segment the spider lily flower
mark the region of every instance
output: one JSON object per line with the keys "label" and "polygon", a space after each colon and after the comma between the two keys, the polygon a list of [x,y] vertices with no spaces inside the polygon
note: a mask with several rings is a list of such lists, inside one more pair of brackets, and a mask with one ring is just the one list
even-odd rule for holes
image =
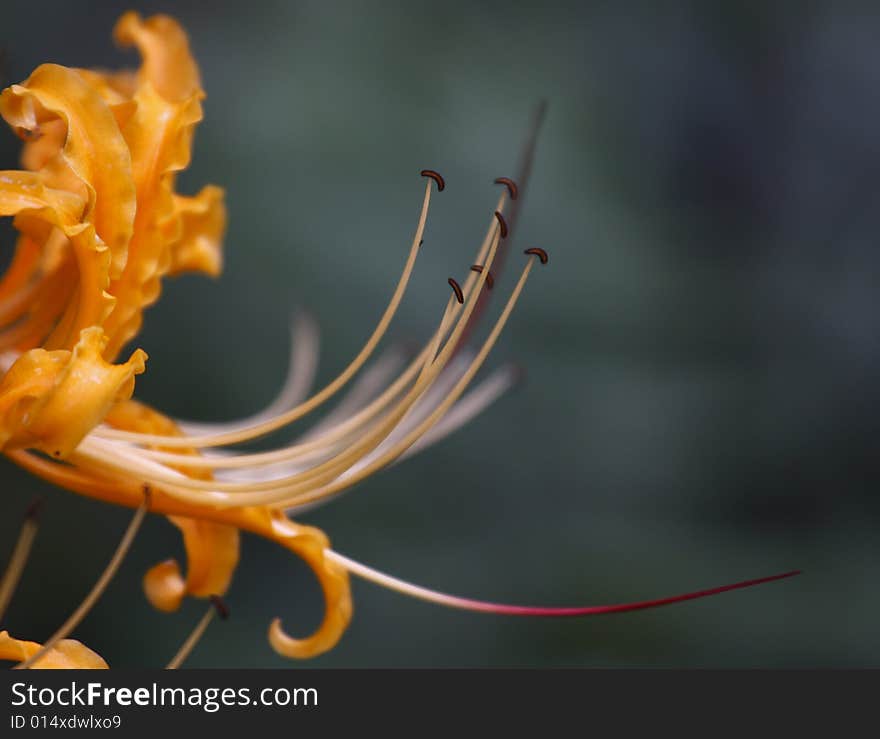
{"label": "spider lily flower", "polygon": [[[401,581],[335,552],[323,532],[292,519],[454,431],[510,387],[516,374],[506,367],[469,389],[509,318],[536,264],[549,261],[542,248],[527,249],[520,274],[483,342],[472,351],[464,345],[489,289],[509,229],[505,214],[518,193],[515,182],[499,177],[500,196],[487,215],[487,230],[459,281],[449,278],[450,293],[424,346],[406,360],[391,352],[372,360],[401,302],[423,241],[432,194],[445,188],[441,175],[426,169],[423,200],[402,272],[376,327],[354,359],[329,384],[308,396],[317,356],[317,332],[308,318],[295,321],[289,376],[276,400],[261,413],[233,423],[209,424],[175,420],[132,398],[136,376],[145,371],[147,355],[140,349],[121,359],[120,350],[138,334],[144,310],[159,298],[163,278],[185,272],[220,273],[226,216],[222,189],[209,185],[192,197],[175,192],[176,174],[189,164],[194,128],[202,118],[200,76],[183,30],[173,19],[125,13],[115,27],[116,42],[137,47],[143,62],[137,71],[102,72],[46,64],[0,94],[0,114],[24,141],[23,170],[0,172],[0,215],[11,217],[19,235],[13,260],[0,285],[0,450],[12,461],[55,484],[96,499],[137,510],[108,567],[82,605],[42,647],[5,638],[2,655],[16,654],[27,667],[74,653],[67,637],[98,599],[123,559],[147,511],[164,515],[182,532],[188,565],[185,573],[173,558],[156,564],[144,577],[145,596],[158,610],[175,611],[186,596],[215,599],[227,591],[239,559],[239,532],[262,535],[304,559],[320,582],[325,602],[322,624],[307,638],[290,637],[277,618],[269,627],[269,641],[282,656],[308,658],[334,647],[353,614],[348,577],[353,574],[408,595],[452,607],[517,615],[586,615],[653,607],[752,585],[792,573],[657,600],[610,606],[559,608],[509,606],[454,597]],[[236,446],[287,428],[339,396],[341,401],[322,421],[290,443],[262,452],[241,452]],[[210,611],[171,665],[179,665],[210,619]],[[14,584],[20,574],[22,557],[14,557],[4,581]]]}

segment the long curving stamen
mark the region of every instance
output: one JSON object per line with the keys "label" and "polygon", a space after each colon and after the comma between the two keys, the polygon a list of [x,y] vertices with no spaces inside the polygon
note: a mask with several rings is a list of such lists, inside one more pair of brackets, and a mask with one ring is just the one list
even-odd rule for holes
{"label": "long curving stamen", "polygon": [[643,610],[712,596],[729,591],[751,587],[800,575],[802,570],[795,570],[773,575],[657,599],[616,604],[578,607],[555,607],[511,605],[458,597],[416,585],[371,568],[328,548],[324,553],[325,558],[338,564],[350,573],[381,586],[414,598],[454,609],[505,615],[543,617],[576,617]]}
{"label": "long curving stamen", "polygon": [[216,614],[223,620],[227,619],[229,615],[228,608],[220,597],[213,594],[210,598],[210,603],[207,610],[191,633],[181,646],[175,656],[170,660],[165,669],[170,670],[177,670],[199,642]]}
{"label": "long curving stamen", "polygon": [[303,403],[270,420],[245,428],[223,433],[200,436],[185,436],[175,437],[153,434],[144,434],[112,429],[98,428],[94,433],[105,438],[125,441],[138,444],[160,445],[167,448],[194,448],[213,447],[239,443],[264,436],[296,421],[324,403],[345,386],[367,360],[383,337],[401,301],[411,276],[426,223],[431,194],[431,181],[426,184],[424,198],[415,235],[402,273],[391,299],[372,334],[358,354],[340,374],[320,391]]}
{"label": "long curving stamen", "polygon": [[31,667],[56,645],[61,640],[67,637],[81,622],[100,598],[115,575],[129,550],[134,539],[149,509],[150,495],[150,487],[144,486],[144,498],[134,515],[109,563],[89,593],[79,606],[53,635],[46,641],[41,649],[26,660],[16,665],[12,669],[27,669]]}
{"label": "long curving stamen", "polygon": [[39,516],[42,506],[43,498],[36,498],[27,508],[21,528],[9,562],[0,582],[0,623],[3,618],[24,570],[36,535],[39,527]]}

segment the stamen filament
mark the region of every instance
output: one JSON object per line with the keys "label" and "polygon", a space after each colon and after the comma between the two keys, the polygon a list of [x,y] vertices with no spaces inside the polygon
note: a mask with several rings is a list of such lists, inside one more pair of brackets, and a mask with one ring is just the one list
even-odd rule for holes
{"label": "stamen filament", "polygon": [[80,605],[45,643],[42,648],[28,659],[14,666],[13,669],[29,669],[47,653],[61,640],[67,637],[81,622],[100,598],[115,575],[128,552],[148,511],[150,497],[149,488],[145,488],[143,501],[136,511],[123,536],[112,558],[94,586]]}
{"label": "stamen filament", "polygon": [[802,571],[796,570],[783,573],[663,598],[619,604],[577,607],[552,607],[511,605],[458,597],[416,585],[371,568],[328,548],[324,553],[325,558],[336,563],[352,574],[386,588],[414,598],[454,609],[505,615],[543,617],[576,617],[643,610],[716,595],[724,592],[751,587],[799,575]]}
{"label": "stamen filament", "polygon": [[175,655],[166,666],[165,670],[176,670],[184,662],[201,639],[216,614],[225,620],[228,616],[228,612],[225,605],[218,596],[211,596],[211,602],[207,610],[188,637],[181,646]]}
{"label": "stamen filament", "polygon": [[0,623],[3,618],[25,568],[31,549],[39,527],[39,514],[43,499],[38,498],[29,505],[22,523],[19,535],[6,569],[0,582]]}

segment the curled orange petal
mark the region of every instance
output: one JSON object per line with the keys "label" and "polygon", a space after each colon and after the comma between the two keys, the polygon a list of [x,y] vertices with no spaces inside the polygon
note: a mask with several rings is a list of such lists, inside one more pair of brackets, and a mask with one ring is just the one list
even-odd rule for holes
{"label": "curled orange petal", "polygon": [[165,612],[173,612],[179,608],[186,594],[186,583],[181,574],[180,568],[176,560],[169,559],[155,565],[146,572],[143,579],[144,592],[151,605],[158,610]]}
{"label": "curled orange petal", "polygon": [[175,559],[169,559],[156,565],[145,573],[143,584],[146,597],[156,609],[167,612],[177,610],[186,595],[205,598],[226,593],[239,560],[239,531],[235,527],[183,516],[168,516],[169,520],[182,531],[189,569],[185,580]]}
{"label": "curled orange petal", "polygon": [[190,163],[195,125],[203,118],[201,101],[204,97],[197,65],[190,52],[186,34],[176,21],[166,16],[156,16],[143,20],[137,13],[128,12],[118,21],[114,34],[119,44],[136,46],[144,59],[135,76],[131,96],[137,107],[122,129],[132,159],[132,172],[137,194],[137,212],[126,270],[111,284],[110,292],[118,300],[105,325],[109,340],[107,356],[113,357],[140,329],[143,310],[157,300],[161,292],[161,279],[169,274],[195,270],[217,275],[222,267],[221,242],[225,227],[225,211],[220,188],[208,187],[192,199],[175,193],[175,175]]}
{"label": "curled orange petal", "polygon": [[113,365],[103,359],[102,353],[106,340],[100,328],[93,327],[83,331],[74,351],[34,349],[20,356],[0,382],[0,448],[28,447],[38,449],[57,458],[65,458],[92,428],[103,420],[113,404],[130,396],[134,386],[134,376],[143,372],[146,355],[142,350],[136,350],[125,364]]}
{"label": "curled orange petal", "polygon": [[279,618],[274,619],[270,625],[268,635],[271,646],[280,654],[287,657],[301,659],[317,656],[333,648],[338,642],[350,622],[353,610],[348,575],[346,571],[324,557],[324,550],[330,546],[327,538],[320,530],[292,522],[279,512],[273,512],[271,519],[271,531],[264,534],[302,558],[309,566],[318,580],[324,596],[324,614],[321,624],[313,634],[304,638],[293,638],[284,632]]}
{"label": "curled orange petal", "polygon": [[[107,663],[96,653],[77,640],[65,639],[60,641],[40,659],[32,669],[108,669]],[[35,654],[43,647],[39,643],[15,639],[9,635],[8,631],[0,631],[0,660],[19,662],[26,660]]]}
{"label": "curled orange petal", "polygon": [[181,233],[179,239],[172,244],[170,274],[174,275],[185,272],[200,272],[216,277],[221,273],[223,264],[222,241],[226,225],[226,213],[223,190],[215,186],[206,186],[194,197],[174,196],[173,203],[181,223]]}
{"label": "curled orange petal", "polygon": [[177,21],[166,15],[156,15],[144,20],[136,11],[129,11],[119,18],[114,29],[114,37],[121,46],[137,45],[143,59],[143,65],[139,73],[141,79],[148,80],[161,95],[170,101],[182,101],[200,91],[201,84],[199,70],[191,53],[186,33]]}
{"label": "curled orange petal", "polygon": [[[0,216],[16,216],[16,226],[31,241],[40,245],[43,277],[52,272],[52,265],[62,260],[64,251],[71,251],[78,267],[69,280],[69,293],[76,285],[78,300],[60,305],[58,312],[66,311],[69,318],[64,332],[56,331],[53,340],[46,343],[49,348],[70,348],[77,339],[81,330],[101,323],[113,307],[114,299],[106,292],[109,286],[110,252],[98,237],[93,225],[83,221],[84,201],[80,195],[47,186],[45,174],[19,171],[0,171]],[[28,276],[36,269],[35,256],[25,251],[23,258],[31,262]],[[25,288],[24,273],[14,280],[19,291]],[[11,292],[12,300],[27,300],[27,294]],[[0,339],[0,349],[8,349],[8,340]],[[42,335],[38,341],[48,338]]]}
{"label": "curled orange petal", "polygon": [[39,135],[44,124],[60,120],[66,127],[65,143],[59,155],[65,166],[77,177],[88,192],[88,208],[86,219],[94,224],[98,236],[110,250],[113,273],[118,275],[125,263],[129,241],[133,231],[136,206],[135,189],[131,176],[131,156],[113,113],[95,90],[76,71],[54,64],[43,64],[23,83],[9,87],[0,94],[0,114],[18,132],[32,136]]}

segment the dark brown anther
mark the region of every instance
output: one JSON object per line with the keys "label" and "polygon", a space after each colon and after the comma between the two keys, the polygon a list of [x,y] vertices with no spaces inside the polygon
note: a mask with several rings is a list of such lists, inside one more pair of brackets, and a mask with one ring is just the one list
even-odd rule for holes
{"label": "dark brown anther", "polygon": [[144,503],[148,509],[151,503],[152,493],[152,487],[147,483],[142,484],[142,491],[144,498]]}
{"label": "dark brown anther", "polygon": [[[491,272],[492,271],[488,271],[486,276],[485,281],[487,288],[491,290],[494,285],[494,278]],[[481,274],[484,269],[482,265],[471,265],[470,270]]]}
{"label": "dark brown anther", "polygon": [[424,241],[424,239],[420,239],[419,243],[419,247],[421,247],[423,245]]}
{"label": "dark brown anther", "polygon": [[501,238],[506,238],[508,234],[508,227],[506,222],[503,216],[498,210],[494,214],[499,224]]}
{"label": "dark brown anther", "polygon": [[227,620],[229,617],[229,609],[221,597],[212,593],[209,598],[217,613],[217,614],[221,620]]}
{"label": "dark brown anther", "polygon": [[448,280],[448,284],[450,285],[455,294],[457,300],[459,304],[463,304],[464,300],[463,292],[459,284],[455,279],[450,277]]}
{"label": "dark brown anther", "polygon": [[548,260],[548,254],[544,249],[536,247],[525,249],[524,253],[533,256],[537,256],[540,260],[542,264],[547,264]]}
{"label": "dark brown anther", "polygon": [[27,520],[36,520],[40,517],[45,501],[45,496],[38,496],[32,500],[26,509],[24,518]]}
{"label": "dark brown anther", "polygon": [[501,184],[506,186],[509,196],[512,200],[516,200],[518,196],[518,188],[516,184],[512,179],[505,177],[499,177],[494,180],[494,184]]}
{"label": "dark brown anther", "polygon": [[429,169],[425,169],[420,172],[421,176],[430,178],[436,183],[438,192],[444,190],[445,186],[445,182],[443,177],[437,172]]}

